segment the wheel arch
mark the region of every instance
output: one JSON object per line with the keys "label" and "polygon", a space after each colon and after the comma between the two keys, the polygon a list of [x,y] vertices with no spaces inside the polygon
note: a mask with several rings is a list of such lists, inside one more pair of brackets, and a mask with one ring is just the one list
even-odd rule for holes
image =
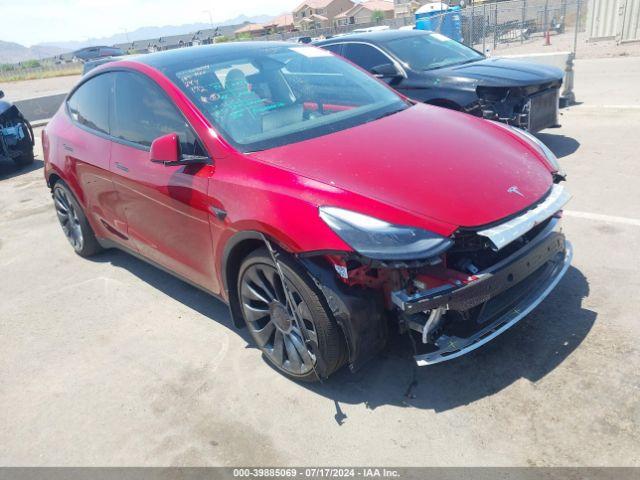
{"label": "wheel arch", "polygon": [[238,293],[236,288],[240,266],[245,258],[254,251],[262,247],[266,247],[265,238],[271,242],[274,240],[261,232],[252,230],[250,231],[240,231],[233,235],[226,243],[223,252],[221,266],[223,289],[225,290],[233,323],[238,328],[244,328],[245,324],[240,309]]}
{"label": "wheel arch", "polygon": [[53,172],[48,175],[48,176],[46,180],[48,188],[52,188],[59,180],[60,182],[61,178],[57,173]]}

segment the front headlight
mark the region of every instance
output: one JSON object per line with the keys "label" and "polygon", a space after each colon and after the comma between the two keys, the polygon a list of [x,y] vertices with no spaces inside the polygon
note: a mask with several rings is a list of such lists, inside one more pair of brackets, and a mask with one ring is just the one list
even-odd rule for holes
{"label": "front headlight", "polygon": [[420,260],[435,257],[446,251],[454,243],[450,239],[418,228],[394,225],[379,219],[351,211],[335,207],[319,207],[319,214],[326,224],[346,243],[363,256],[377,260]]}
{"label": "front headlight", "polygon": [[550,165],[556,170],[557,174],[563,177],[563,178],[567,176],[561,167],[557,158],[553,152],[540,140],[532,134],[524,130],[513,127],[510,127],[515,133],[528,140],[532,142],[538,146],[545,156]]}

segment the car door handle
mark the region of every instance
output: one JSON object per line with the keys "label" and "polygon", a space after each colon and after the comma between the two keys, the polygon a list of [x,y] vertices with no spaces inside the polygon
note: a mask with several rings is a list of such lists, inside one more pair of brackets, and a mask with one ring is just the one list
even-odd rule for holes
{"label": "car door handle", "polygon": [[69,145],[65,143],[63,143],[63,147],[66,151],[73,152],[74,152],[74,148]]}
{"label": "car door handle", "polygon": [[129,168],[124,165],[123,164],[119,162],[115,162],[115,167],[125,172],[129,172]]}

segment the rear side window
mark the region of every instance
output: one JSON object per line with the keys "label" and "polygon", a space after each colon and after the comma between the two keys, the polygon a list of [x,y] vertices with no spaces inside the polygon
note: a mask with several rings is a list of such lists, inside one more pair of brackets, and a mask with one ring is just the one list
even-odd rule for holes
{"label": "rear side window", "polygon": [[340,55],[341,53],[342,48],[342,44],[333,44],[329,45],[324,45],[320,47],[324,49],[332,52],[332,53]]}
{"label": "rear side window", "polygon": [[111,135],[117,138],[148,148],[154,140],[169,133],[177,133],[180,139],[181,152],[185,154],[196,155],[204,154],[203,150],[197,142],[195,135],[182,115],[156,84],[140,75],[126,72],[116,72],[115,77],[115,91],[113,103],[111,127]]}
{"label": "rear side window", "polygon": [[390,59],[380,51],[373,47],[365,44],[350,43],[344,45],[342,55],[364,69],[369,71],[375,67],[386,64],[392,63]]}
{"label": "rear side window", "polygon": [[109,101],[112,90],[113,80],[113,74],[107,73],[95,77],[82,84],[73,94],[67,103],[69,113],[73,120],[79,124],[95,131],[107,134],[109,133]]}

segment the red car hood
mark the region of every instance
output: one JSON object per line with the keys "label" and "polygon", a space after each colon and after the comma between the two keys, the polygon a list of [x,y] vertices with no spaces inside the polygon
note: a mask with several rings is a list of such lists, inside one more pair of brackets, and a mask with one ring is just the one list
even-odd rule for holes
{"label": "red car hood", "polygon": [[377,200],[415,214],[459,226],[471,227],[491,223],[518,212],[540,199],[552,186],[552,176],[537,151],[514,134],[489,122],[464,114],[430,106],[417,105],[391,116],[332,134],[252,154],[254,158],[276,165],[312,179]]}

